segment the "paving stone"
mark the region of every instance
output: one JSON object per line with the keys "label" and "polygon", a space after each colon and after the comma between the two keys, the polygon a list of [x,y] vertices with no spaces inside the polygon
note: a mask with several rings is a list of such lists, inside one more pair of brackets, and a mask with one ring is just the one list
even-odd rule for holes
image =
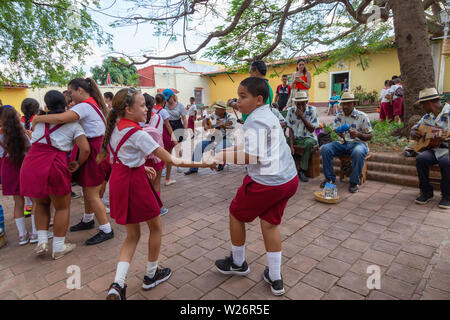
{"label": "paving stone", "polygon": [[340,279],[337,283],[338,286],[342,287],[357,293],[363,296],[367,296],[370,290],[367,287],[367,280],[369,276],[368,274],[367,277],[366,277],[359,274],[355,273],[349,271],[342,277]]}
{"label": "paving stone", "polygon": [[381,291],[391,296],[395,297],[399,299],[406,300],[411,299],[414,292],[415,286],[393,278],[388,276],[383,276],[381,279]]}
{"label": "paving stone", "polygon": [[200,298],[203,294],[203,292],[189,284],[187,284],[182,287],[174,291],[173,291],[167,295],[167,298],[171,300],[194,300]]}
{"label": "paving stone", "polygon": [[321,271],[317,269],[314,269],[302,279],[302,283],[303,282],[323,291],[328,292],[333,286],[337,281],[339,278],[328,273]]}
{"label": "paving stone", "polygon": [[201,300],[236,300],[236,297],[232,295],[220,288],[216,288],[201,298]]}
{"label": "paving stone", "polygon": [[287,266],[299,271],[303,273],[307,273],[315,267],[318,263],[318,261],[303,255],[299,254],[295,256],[287,262]]}
{"label": "paving stone", "polygon": [[353,292],[341,287],[336,286],[331,289],[329,293],[322,298],[322,300],[364,300],[363,296]]}
{"label": "paving stone", "polygon": [[429,262],[426,258],[416,255],[409,253],[404,252],[400,252],[397,257],[396,256],[395,262],[414,268],[424,271]]}
{"label": "paving stone", "polygon": [[400,250],[402,246],[396,243],[391,242],[379,239],[372,244],[371,248],[375,250],[379,251],[392,255],[397,255]]}
{"label": "paving stone", "polygon": [[323,235],[321,235],[321,236],[315,239],[313,243],[319,246],[326,248],[330,250],[334,250],[341,242],[341,240],[339,240]]}
{"label": "paving stone", "polygon": [[373,290],[368,296],[367,300],[398,300],[400,299],[391,296],[379,291],[375,290]]}
{"label": "paving stone", "polygon": [[423,274],[423,272],[417,269],[411,268],[407,266],[396,263],[393,263],[389,268],[386,273],[386,275],[388,275],[392,277],[403,281],[411,284],[416,285],[421,281]]}
{"label": "paving stone", "polygon": [[358,260],[362,253],[352,250],[339,246],[339,247],[335,249],[332,253],[329,254],[329,256],[338,260],[351,264]]}
{"label": "paving stone", "polygon": [[252,286],[255,285],[255,282],[246,277],[240,277],[236,276],[230,278],[220,285],[220,288],[224,290],[226,292],[234,296],[238,297],[242,296],[246,292],[251,289]]}
{"label": "paving stone", "polygon": [[321,261],[320,262],[316,267],[316,268],[329,273],[336,276],[341,277],[351,266],[350,264],[331,258],[327,257]]}
{"label": "paving stone", "polygon": [[307,284],[301,282],[289,290],[288,290],[285,295],[289,298],[293,300],[319,300],[325,293],[322,291]]}
{"label": "paving stone", "polygon": [[433,272],[430,280],[429,285],[434,288],[446,292],[450,293],[450,275],[437,272]]}
{"label": "paving stone", "polygon": [[345,248],[360,252],[362,253],[365,252],[370,245],[370,243],[356,239],[352,238],[349,238],[343,242],[341,246]]}
{"label": "paving stone", "polygon": [[312,244],[311,244],[307,246],[307,247],[300,251],[301,254],[312,258],[319,261],[326,257],[331,251],[328,249]]}
{"label": "paving stone", "polygon": [[395,258],[393,255],[387,254],[383,252],[370,249],[365,252],[361,258],[362,259],[373,263],[376,264],[384,266],[389,266],[394,259]]}

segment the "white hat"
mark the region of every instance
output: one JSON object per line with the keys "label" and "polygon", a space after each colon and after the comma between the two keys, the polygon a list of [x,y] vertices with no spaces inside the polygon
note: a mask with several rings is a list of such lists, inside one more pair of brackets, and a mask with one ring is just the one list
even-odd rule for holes
{"label": "white hat", "polygon": [[344,92],[342,95],[340,102],[340,103],[353,102],[357,102],[360,100],[356,99],[355,100],[354,94],[350,92]]}
{"label": "white hat", "polygon": [[295,96],[293,100],[295,102],[302,102],[307,101],[309,100],[307,92],[303,91],[297,91]]}
{"label": "white hat", "polygon": [[216,108],[223,109],[227,109],[227,104],[223,101],[219,100],[217,101],[212,105]]}
{"label": "white hat", "polygon": [[419,94],[419,100],[415,103],[419,103],[431,100],[439,99],[440,97],[439,93],[438,92],[435,88],[428,88],[421,90]]}

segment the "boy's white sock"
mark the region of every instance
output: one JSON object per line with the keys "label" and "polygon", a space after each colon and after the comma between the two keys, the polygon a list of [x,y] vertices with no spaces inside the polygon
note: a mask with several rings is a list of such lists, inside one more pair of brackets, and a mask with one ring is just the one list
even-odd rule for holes
{"label": "boy's white sock", "polygon": [[245,244],[241,246],[236,246],[232,245],[232,251],[233,263],[237,266],[242,266],[245,260]]}
{"label": "boy's white sock", "polygon": [[24,236],[27,232],[25,224],[25,217],[20,217],[22,218],[17,218],[15,219],[16,225],[18,229],[19,235],[20,237]]}
{"label": "boy's white sock", "polygon": [[130,264],[131,263],[125,262],[118,262],[114,282],[117,283],[123,288],[125,284],[127,274]]}
{"label": "boy's white sock", "polygon": [[100,225],[99,228],[99,229],[105,233],[110,233],[112,230],[110,224],[111,223],[108,223],[104,225]]}
{"label": "boy's white sock", "polygon": [[279,252],[267,252],[268,263],[269,267],[269,276],[271,281],[280,280],[281,278],[281,259],[282,255],[280,250]]}
{"label": "boy's white sock", "polygon": [[48,243],[48,231],[46,230],[39,230],[37,231],[38,239],[38,246],[42,244],[43,243]]}
{"label": "boy's white sock", "polygon": [[54,237],[53,240],[52,248],[53,252],[61,252],[66,250],[65,239],[65,237]]}
{"label": "boy's white sock", "polygon": [[87,223],[93,220],[94,220],[95,214],[93,213],[84,213],[83,215],[82,222]]}
{"label": "boy's white sock", "polygon": [[153,278],[156,272],[158,265],[158,261],[152,262],[148,261],[147,264],[146,274],[149,278]]}
{"label": "boy's white sock", "polygon": [[37,232],[35,224],[35,216],[33,213],[31,216],[32,230],[32,234],[37,234]]}

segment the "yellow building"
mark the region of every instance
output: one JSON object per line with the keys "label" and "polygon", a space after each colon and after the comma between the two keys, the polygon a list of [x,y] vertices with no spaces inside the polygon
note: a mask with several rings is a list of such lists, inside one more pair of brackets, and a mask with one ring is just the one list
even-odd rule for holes
{"label": "yellow building", "polygon": [[[379,93],[384,86],[384,81],[392,78],[393,75],[400,75],[400,67],[396,48],[391,48],[363,57],[369,59],[368,65],[364,70],[359,65],[360,59],[350,59],[339,63],[325,72],[315,75],[316,66],[318,69],[325,63],[325,59],[314,64],[307,62],[307,68],[312,74],[312,83],[309,91],[310,99],[310,104],[318,106],[327,106],[334,87],[340,89],[344,79],[348,79],[350,91],[354,91],[357,87],[361,87],[365,92],[370,92],[375,91]],[[220,70],[215,72],[203,73],[202,76],[210,78],[210,101],[222,100],[227,101],[228,99],[237,97],[237,87],[242,80],[250,75],[247,73],[237,73],[232,71]],[[438,89],[441,82],[441,92],[450,92],[450,65],[448,64],[449,58],[442,55],[442,41],[433,41],[431,45],[436,77],[436,86]],[[296,60],[289,63],[282,62],[268,63],[267,77],[271,86],[275,97],[277,87],[281,82],[281,76],[285,74],[290,76],[296,71]],[[443,58],[447,64],[447,68],[440,66]],[[439,78],[441,70],[445,70],[443,79]],[[275,77],[270,77],[271,74],[275,74]]]}
{"label": "yellow building", "polygon": [[23,84],[20,84],[15,86],[11,85],[6,85],[1,89],[0,90],[0,99],[3,105],[11,105],[17,109],[20,113],[20,110],[21,104],[24,99],[28,97],[28,86]]}

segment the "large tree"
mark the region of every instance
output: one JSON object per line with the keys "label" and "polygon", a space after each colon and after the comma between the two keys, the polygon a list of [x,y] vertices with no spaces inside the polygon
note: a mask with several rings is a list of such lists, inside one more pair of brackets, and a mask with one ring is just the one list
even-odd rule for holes
{"label": "large tree", "polygon": [[98,0],[80,0],[76,1],[66,0],[1,0],[0,5],[0,87],[6,82],[20,82],[26,80],[31,80],[33,86],[48,83],[65,84],[71,77],[83,74],[80,66],[90,53],[90,41],[94,42],[100,45],[112,43],[109,35],[104,33],[97,23],[90,16],[88,6],[99,6]]}
{"label": "large tree", "polygon": [[[394,34],[405,87],[405,112],[407,118],[420,111],[413,108],[413,102],[417,99],[419,89],[433,86],[435,78],[429,41],[430,35],[442,37],[444,27],[440,19],[440,13],[444,8],[446,0],[267,0],[235,0],[228,2],[208,0],[168,0],[166,6],[157,6],[153,0],[130,0],[134,5],[125,16],[117,16],[116,27],[146,23],[154,25],[157,34],[165,36],[170,40],[180,37],[185,45],[185,51],[168,56],[156,56],[145,53],[139,57],[127,57],[135,64],[144,64],[151,60],[169,59],[184,55],[194,55],[208,47],[206,55],[229,65],[251,61],[255,59],[270,59],[279,60],[312,52],[310,48],[332,50],[325,68],[319,68],[319,73],[343,58],[356,57],[363,68],[367,63],[362,54],[391,45]],[[204,40],[194,48],[187,48],[186,39],[192,33],[204,35]],[[205,33],[205,28],[212,19],[224,21],[223,25],[218,26],[214,31]],[[180,32],[176,32],[176,23],[184,25]]]}
{"label": "large tree", "polygon": [[115,61],[110,57],[103,60],[102,66],[96,66],[93,68],[91,70],[94,79],[97,83],[101,84],[105,84],[109,73],[111,80],[112,83],[117,83],[122,85],[126,85],[137,86],[139,82],[136,66],[126,66],[130,63],[122,58]]}

